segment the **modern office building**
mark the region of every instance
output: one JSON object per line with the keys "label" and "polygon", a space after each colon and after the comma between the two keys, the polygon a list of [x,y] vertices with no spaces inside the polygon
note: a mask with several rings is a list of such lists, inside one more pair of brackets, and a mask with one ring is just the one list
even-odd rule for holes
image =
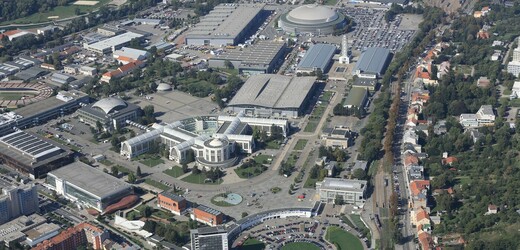
{"label": "modern office building", "polygon": [[157,197],[157,206],[161,208],[165,209],[176,215],[180,215],[186,210],[187,206],[187,200],[183,197],[172,193],[167,191],[158,194]]}
{"label": "modern office building", "polygon": [[199,205],[198,207],[193,208],[191,216],[192,219],[199,222],[210,226],[214,226],[221,225],[224,221],[224,214],[221,212],[217,210],[203,205]]}
{"label": "modern office building", "polygon": [[168,124],[154,124],[149,131],[121,143],[121,149],[120,154],[130,159],[144,153],[148,152],[150,148],[158,143],[165,145],[170,150],[169,159],[178,163],[188,163],[194,161],[201,167],[210,168],[226,168],[234,165],[238,158],[235,149],[240,148],[241,152],[250,153],[254,152],[255,146],[252,131],[255,128],[265,131],[269,134],[273,126],[279,128],[285,137],[288,132],[288,121],[280,119],[266,119],[249,117],[245,117],[243,112],[236,116],[203,116],[190,118]]}
{"label": "modern office building", "polygon": [[93,208],[103,213],[109,206],[122,200],[126,197],[131,196],[133,192],[132,186],[124,181],[81,162],[73,162],[73,163],[48,173],[46,180],[47,186],[66,198],[82,206]]}
{"label": "modern office building", "polygon": [[111,53],[129,44],[132,39],[140,39],[144,37],[142,34],[131,32],[127,32],[120,34],[107,39],[92,43],[91,44],[87,43],[84,44],[84,48],[90,51],[100,54],[106,54]]}
{"label": "modern office building", "polygon": [[49,120],[72,113],[82,104],[86,104],[90,103],[90,97],[83,92],[74,90],[72,91],[60,91],[56,96],[35,102],[18,109],[14,111],[3,114],[0,115],[0,136],[15,132],[14,128],[23,129],[42,124],[43,123]]}
{"label": "modern office building", "polygon": [[38,195],[37,191],[36,186],[32,185],[23,185],[17,187],[13,186],[2,189],[2,195],[0,195],[0,224],[6,223],[8,221],[14,218],[16,218],[22,215],[29,215],[39,211],[39,206]]}
{"label": "modern office building", "polygon": [[222,226],[217,226],[215,227],[207,227],[195,229],[190,230],[191,246],[191,250],[229,250],[228,238],[228,234],[226,229]]}
{"label": "modern office building", "polygon": [[325,146],[328,147],[338,148],[345,149],[352,145],[353,140],[353,137],[351,132],[350,129],[341,127],[336,127],[334,128],[326,129],[323,134],[321,139],[325,142]]}
{"label": "modern office building", "polygon": [[0,162],[21,172],[28,174],[31,179],[44,177],[49,171],[59,168],[69,163],[73,160],[71,151],[67,148],[53,141],[40,137],[35,134],[19,130],[7,135],[0,137]]}
{"label": "modern office building", "polygon": [[288,33],[298,34],[305,33],[317,35],[328,35],[334,33],[334,31],[341,29],[346,26],[346,20],[344,15],[328,7],[321,5],[312,4],[310,5],[304,5],[296,8],[286,13],[281,15],[277,25]]}
{"label": "modern office building", "polygon": [[493,107],[490,105],[482,105],[476,114],[472,114],[466,113],[460,115],[460,123],[463,127],[468,128],[474,128],[486,126],[494,126],[495,119],[496,117],[494,113]]}
{"label": "modern office building", "polygon": [[303,111],[311,99],[315,86],[316,77],[295,77],[272,74],[262,74],[251,76],[247,80],[229,103],[227,109],[236,113],[243,112],[249,116],[272,117],[297,117],[302,115]]}
{"label": "modern office building", "polygon": [[257,74],[272,73],[279,68],[279,67],[283,62],[286,48],[286,44],[283,42],[269,41],[259,41],[257,43],[242,49],[234,48],[236,49],[230,49],[220,55],[213,58],[209,59],[209,67],[216,68],[226,68],[226,60],[232,63],[234,68],[238,70],[240,74],[252,75]]}
{"label": "modern office building", "polygon": [[347,204],[362,205],[365,203],[367,185],[367,181],[361,180],[346,179],[332,178],[323,178],[325,179],[321,182],[316,183],[316,188],[318,193],[320,197],[320,201],[328,203],[335,203],[338,199]]}
{"label": "modern office building", "polygon": [[313,44],[308,50],[298,65],[296,69],[296,73],[308,73],[315,72],[320,69],[324,74],[328,70],[332,61],[332,58],[336,52],[337,48],[335,45],[327,44]]}
{"label": "modern office building", "polygon": [[228,45],[236,45],[246,40],[252,33],[255,27],[261,25],[265,18],[266,14],[263,10],[265,4],[245,4],[225,3],[217,6],[205,16],[201,17],[200,22],[190,29],[185,36],[185,45],[211,46],[218,47]]}
{"label": "modern office building", "polygon": [[353,74],[363,78],[377,78],[382,76],[386,70],[392,58],[392,54],[391,54],[389,49],[377,47],[370,47],[362,53],[353,70]]}
{"label": "modern office building", "polygon": [[77,111],[78,116],[81,121],[95,128],[97,123],[100,122],[105,130],[108,131],[116,130],[127,125],[126,121],[136,121],[141,115],[142,111],[139,106],[122,100],[122,99],[115,97],[109,97],[100,100],[90,105],[83,107]]}

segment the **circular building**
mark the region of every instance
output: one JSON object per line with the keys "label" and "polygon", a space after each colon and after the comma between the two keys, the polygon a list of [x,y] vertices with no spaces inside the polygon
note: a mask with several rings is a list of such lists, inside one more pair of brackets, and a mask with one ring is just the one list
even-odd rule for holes
{"label": "circular building", "polygon": [[343,28],[346,24],[346,20],[344,15],[324,6],[312,4],[314,5],[304,5],[296,8],[289,12],[282,15],[278,22],[279,27],[283,29],[285,32],[294,33],[309,33],[317,35],[325,35],[332,34],[335,30]]}
{"label": "circular building", "polygon": [[227,136],[223,135],[224,136],[217,137],[207,140],[203,144],[203,152],[201,156],[197,157],[197,162],[200,166],[207,167],[219,167],[226,168],[234,165],[237,159],[232,153],[234,150],[234,143],[228,140]]}
{"label": "circular building", "polygon": [[107,115],[114,111],[127,107],[127,103],[122,100],[118,98],[112,97],[108,97],[110,98],[105,98],[100,100],[96,102],[91,107],[96,108],[102,111]]}

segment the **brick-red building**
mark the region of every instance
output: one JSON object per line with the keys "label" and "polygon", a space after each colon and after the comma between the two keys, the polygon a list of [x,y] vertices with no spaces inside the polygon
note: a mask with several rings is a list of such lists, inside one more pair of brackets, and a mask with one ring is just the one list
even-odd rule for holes
{"label": "brick-red building", "polygon": [[158,207],[165,209],[177,215],[178,215],[182,214],[187,207],[187,202],[185,198],[181,196],[165,191],[163,192],[158,194],[157,199],[158,199],[157,203]]}

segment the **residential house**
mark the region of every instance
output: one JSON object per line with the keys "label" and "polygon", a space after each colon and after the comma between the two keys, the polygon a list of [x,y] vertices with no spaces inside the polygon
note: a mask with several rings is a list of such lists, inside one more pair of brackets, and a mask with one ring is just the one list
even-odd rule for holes
{"label": "residential house", "polygon": [[488,212],[487,210],[486,215],[495,214],[499,213],[498,212],[498,207],[496,205],[492,204],[491,204],[489,205],[488,206]]}
{"label": "residential house", "polygon": [[450,167],[453,163],[458,161],[459,160],[455,157],[451,156],[446,158],[445,158],[441,160],[441,164],[444,165],[450,165]]}
{"label": "residential house", "polygon": [[436,135],[440,135],[446,133],[447,133],[446,120],[439,120],[434,126],[433,128]]}
{"label": "residential house", "polygon": [[415,180],[410,182],[410,188],[412,195],[412,202],[413,206],[411,206],[415,209],[423,207],[423,208],[428,206],[427,200],[428,196],[428,191],[430,188],[430,181],[428,180]]}
{"label": "residential house", "polygon": [[486,88],[490,86],[491,82],[487,77],[482,77],[484,76],[480,77],[477,81],[477,87]]}
{"label": "residential house", "polygon": [[408,172],[409,178],[411,180],[423,180],[424,178],[424,167],[419,165],[411,165]]}
{"label": "residential house", "polygon": [[420,208],[412,214],[414,214],[413,218],[413,223],[417,226],[421,225],[423,229],[424,230],[428,228],[430,228],[431,223],[429,214],[422,208]]}
{"label": "residential house", "polygon": [[421,245],[421,249],[424,250],[430,250],[434,248],[434,246],[432,238],[430,234],[421,230],[420,232],[419,230],[418,236],[419,244]]}
{"label": "residential house", "polygon": [[407,129],[404,133],[403,138],[403,143],[407,143],[416,144],[418,143],[418,136],[415,132],[415,131],[411,129]]}
{"label": "residential house", "polygon": [[419,161],[419,158],[414,154],[406,154],[405,157],[404,161],[404,165],[407,169],[408,168],[413,165],[418,165]]}
{"label": "residential house", "polygon": [[136,62],[131,62],[125,65],[124,65],[113,71],[108,72],[102,75],[101,82],[105,82],[107,83],[111,81],[112,79],[116,79],[121,78],[129,74],[135,70],[141,68],[145,66],[145,63],[141,61],[134,61]]}
{"label": "residential house", "polygon": [[438,67],[438,69],[437,78],[440,79],[450,71],[451,65],[449,61],[443,61]]}

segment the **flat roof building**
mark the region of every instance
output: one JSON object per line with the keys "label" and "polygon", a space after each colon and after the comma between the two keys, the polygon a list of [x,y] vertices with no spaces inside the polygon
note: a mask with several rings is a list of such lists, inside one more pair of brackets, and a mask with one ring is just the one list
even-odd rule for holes
{"label": "flat roof building", "polygon": [[392,56],[389,49],[377,47],[370,47],[362,53],[353,70],[353,74],[365,78],[377,78],[382,76],[386,70],[392,58]]}
{"label": "flat roof building", "polygon": [[361,180],[344,179],[334,178],[323,178],[325,179],[321,182],[316,183],[316,188],[322,202],[331,203],[336,203],[336,201],[340,200],[344,203],[357,205],[361,205],[365,203],[366,194],[367,186],[367,181]]}
{"label": "flat roof building", "polygon": [[114,51],[113,56],[117,61],[123,64],[127,64],[131,62],[134,62],[138,60],[142,61],[147,59],[149,55],[148,51],[143,50],[135,49],[127,47],[122,47],[121,49]]}
{"label": "flat roof building", "polygon": [[31,247],[33,247],[42,242],[57,235],[60,231],[61,227],[55,224],[49,223],[45,223],[40,225],[23,232],[26,236],[26,238],[25,243]]}
{"label": "flat roof building", "polygon": [[88,50],[92,51],[96,53],[103,54],[111,53],[120,48],[130,43],[131,39],[141,39],[144,35],[131,32],[126,32],[104,40],[89,44],[87,43],[84,44],[84,48]]}
{"label": "flat roof building", "polygon": [[203,205],[199,205],[199,206],[193,209],[191,216],[192,219],[204,224],[211,226],[216,226],[222,224],[224,220],[224,214],[221,212],[217,210]]}
{"label": "flat roof building", "polygon": [[187,202],[185,198],[167,191],[158,194],[157,199],[157,206],[161,208],[165,209],[173,213],[173,214],[180,215],[184,212],[187,207]]}
{"label": "flat roof building", "polygon": [[218,47],[224,45],[235,45],[245,40],[252,33],[253,27],[258,26],[262,23],[265,16],[263,10],[265,4],[245,4],[225,3],[217,6],[205,16],[200,18],[200,22],[190,29],[185,36],[185,44],[190,45],[201,45]]}
{"label": "flat roof building", "polygon": [[315,85],[316,77],[297,77],[269,74],[262,74],[252,76],[247,80],[229,103],[227,108],[236,113],[242,111],[249,116],[257,115],[269,117],[271,116],[286,117],[295,117],[300,116],[311,98]]}
{"label": "flat roof building", "polygon": [[0,241],[7,247],[12,247],[15,243],[24,241],[26,238],[25,232],[40,225],[44,224],[47,220],[46,218],[40,215],[36,214],[32,214],[27,216],[24,215],[12,220],[2,224],[0,224]]}
{"label": "flat roof building", "polygon": [[243,49],[231,49],[216,57],[209,59],[209,67],[220,68],[226,68],[226,60],[232,63],[235,69],[238,69],[239,73],[242,74],[251,75],[265,73],[273,73],[283,62],[283,57],[285,53],[286,44],[282,42],[268,41],[259,41],[259,42]]}
{"label": "flat roof building", "polygon": [[191,246],[191,250],[229,250],[228,237],[228,233],[226,229],[222,226],[217,226],[215,227],[207,227],[195,229],[190,230]]}
{"label": "flat roof building", "polygon": [[327,129],[325,130],[323,136],[322,134],[322,138],[325,142],[325,146],[327,147],[331,147],[345,149],[349,147],[351,145],[353,137],[351,132],[350,129],[341,127],[334,127],[336,128]]}
{"label": "flat roof building", "polygon": [[364,107],[368,99],[368,93],[367,89],[363,88],[356,87],[352,87],[347,96],[345,99],[343,106],[347,108],[356,108],[360,109]]}
{"label": "flat roof building", "polygon": [[0,161],[6,165],[28,174],[33,179],[42,177],[50,171],[56,169],[65,165],[72,161],[72,152],[67,148],[54,142],[36,135],[32,133],[19,130],[1,137],[0,138]]}
{"label": "flat roof building", "polygon": [[47,174],[46,183],[50,188],[54,190],[59,194],[72,201],[88,207],[90,207],[102,212],[109,206],[132,194],[133,190],[132,186],[124,181],[81,162],[75,162]]}
{"label": "flat roof building", "polygon": [[328,69],[330,65],[332,58],[336,52],[337,48],[335,45],[327,44],[313,44],[308,50],[305,54],[303,58],[300,62],[297,67],[296,72],[301,73],[309,73],[317,71],[319,69],[325,73]]}

